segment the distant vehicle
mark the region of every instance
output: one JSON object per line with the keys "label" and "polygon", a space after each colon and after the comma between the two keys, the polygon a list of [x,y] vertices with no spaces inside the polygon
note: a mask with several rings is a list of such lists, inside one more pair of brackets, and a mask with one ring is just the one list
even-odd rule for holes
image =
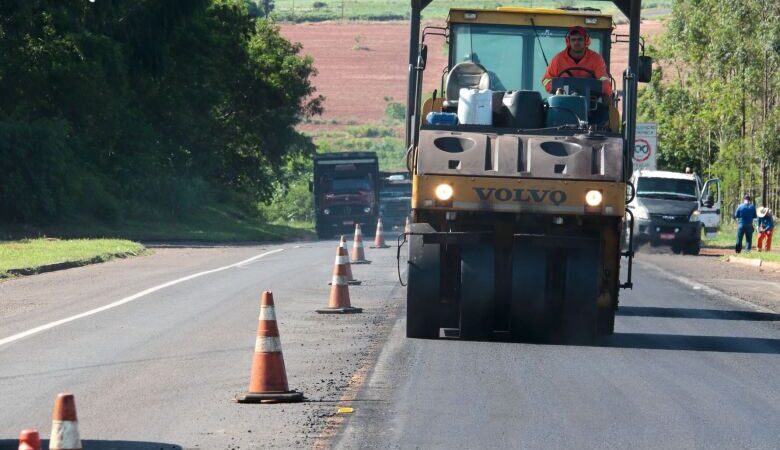
{"label": "distant vehicle", "polygon": [[710,179],[700,189],[700,180],[695,174],[691,174],[652,170],[641,170],[634,172],[631,181],[637,193],[627,207],[634,215],[633,245],[635,249],[642,244],[649,244],[653,246],[670,246],[675,253],[698,254],[700,250],[702,230],[713,232],[717,230],[720,220],[720,187],[718,179]]}
{"label": "distant vehicle", "polygon": [[381,184],[379,196],[380,206],[380,215],[383,221],[383,225],[388,229],[396,227],[403,227],[411,211],[412,183],[408,173],[386,173],[381,173]]}
{"label": "distant vehicle", "polygon": [[315,218],[315,226],[318,237],[322,239],[331,237],[337,234],[347,234],[353,231],[356,224],[360,224],[365,235],[373,235],[379,212],[378,191],[379,182],[378,159],[374,152],[342,152],[342,153],[317,154],[314,159],[314,178],[311,188],[314,196]]}

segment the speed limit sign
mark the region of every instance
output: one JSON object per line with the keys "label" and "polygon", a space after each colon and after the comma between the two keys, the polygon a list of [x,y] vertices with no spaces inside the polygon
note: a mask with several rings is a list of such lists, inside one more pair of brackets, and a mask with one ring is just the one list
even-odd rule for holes
{"label": "speed limit sign", "polygon": [[634,170],[645,169],[656,170],[657,136],[657,128],[655,123],[638,123],[636,129],[636,136],[633,157]]}

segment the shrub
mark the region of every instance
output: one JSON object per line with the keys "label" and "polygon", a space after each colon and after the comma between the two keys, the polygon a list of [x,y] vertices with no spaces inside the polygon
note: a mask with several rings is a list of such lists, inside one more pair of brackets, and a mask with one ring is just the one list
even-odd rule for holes
{"label": "shrub", "polygon": [[388,101],[385,108],[385,117],[391,121],[404,121],[406,116],[406,107],[401,103],[392,101]]}

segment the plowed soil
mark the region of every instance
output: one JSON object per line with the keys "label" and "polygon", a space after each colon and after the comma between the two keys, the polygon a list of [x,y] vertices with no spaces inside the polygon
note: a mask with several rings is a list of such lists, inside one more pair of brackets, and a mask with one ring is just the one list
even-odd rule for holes
{"label": "plowed soil", "polygon": [[[311,56],[319,73],[313,80],[318,93],[326,97],[324,115],[318,120],[342,123],[352,121],[360,123],[376,122],[383,117],[387,97],[405,104],[408,61],[408,41],[409,25],[405,22],[323,22],[325,23],[281,24],[281,33],[293,42],[300,42],[303,46],[303,54]],[[440,87],[440,79],[438,75],[446,65],[446,54],[443,38],[434,36],[427,39],[429,46],[428,67],[423,87],[427,93]],[[619,83],[627,58],[627,44],[614,45],[611,72]],[[642,25],[642,33],[648,37],[657,36],[663,31],[663,23],[646,20]],[[616,33],[627,34],[629,28],[625,25],[620,25]]]}

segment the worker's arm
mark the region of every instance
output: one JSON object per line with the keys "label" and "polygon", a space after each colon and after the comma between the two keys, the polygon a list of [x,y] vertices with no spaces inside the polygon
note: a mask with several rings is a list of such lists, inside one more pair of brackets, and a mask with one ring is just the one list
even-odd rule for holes
{"label": "worker's arm", "polygon": [[546,70],[542,78],[542,83],[545,89],[548,93],[552,93],[552,81],[553,77],[557,76],[559,61],[558,54],[552,60]]}

